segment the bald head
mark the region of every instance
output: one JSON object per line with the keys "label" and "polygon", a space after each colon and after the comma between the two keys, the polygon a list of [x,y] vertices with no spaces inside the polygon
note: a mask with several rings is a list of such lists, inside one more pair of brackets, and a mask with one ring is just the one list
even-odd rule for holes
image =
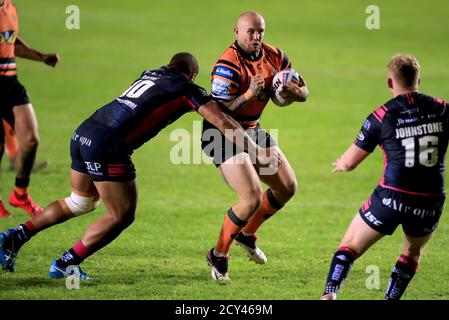
{"label": "bald head", "polygon": [[259,13],[250,11],[242,13],[238,18],[236,25],[234,29],[237,41],[240,47],[248,53],[251,54],[258,54],[260,50],[262,44],[265,28],[265,22],[263,17]]}
{"label": "bald head", "polygon": [[259,13],[251,11],[250,11],[240,14],[237,20],[236,26],[239,27],[243,27],[248,24],[259,23],[265,25],[265,23],[264,19]]}
{"label": "bald head", "polygon": [[175,54],[171,59],[169,64],[167,65],[184,74],[189,78],[193,80],[198,73],[199,71],[199,66],[197,61],[195,57],[191,54],[187,52],[182,52]]}

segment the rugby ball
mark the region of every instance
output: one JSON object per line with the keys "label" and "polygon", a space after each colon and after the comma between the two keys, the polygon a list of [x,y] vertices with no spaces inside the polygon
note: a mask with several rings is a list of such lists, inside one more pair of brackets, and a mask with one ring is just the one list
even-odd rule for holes
{"label": "rugby ball", "polygon": [[297,72],[293,69],[285,69],[276,73],[273,79],[272,84],[272,90],[271,99],[276,106],[284,107],[289,105],[294,101],[290,100],[287,100],[280,96],[280,92],[282,91],[283,86],[287,85],[290,82],[302,86],[304,83],[302,79]]}

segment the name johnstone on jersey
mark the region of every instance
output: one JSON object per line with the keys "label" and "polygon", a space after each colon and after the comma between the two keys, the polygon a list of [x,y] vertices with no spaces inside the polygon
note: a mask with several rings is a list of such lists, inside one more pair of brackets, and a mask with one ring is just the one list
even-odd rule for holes
{"label": "name johnstone on jersey", "polygon": [[436,122],[434,123],[429,123],[420,125],[401,128],[397,128],[396,131],[396,138],[404,138],[427,134],[438,133],[443,132],[443,123],[441,122]]}

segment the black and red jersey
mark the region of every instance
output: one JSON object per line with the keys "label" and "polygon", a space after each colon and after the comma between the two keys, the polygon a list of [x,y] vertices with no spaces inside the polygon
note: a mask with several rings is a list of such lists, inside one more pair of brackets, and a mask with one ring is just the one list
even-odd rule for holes
{"label": "black and red jersey", "polygon": [[87,121],[101,125],[108,128],[116,143],[118,143],[130,152],[157,135],[159,131],[189,111],[198,111],[199,107],[211,100],[206,91],[192,82],[182,74],[169,67],[165,66],[155,70],[146,70],[141,75],[123,94],[110,103],[97,110]]}
{"label": "black and red jersey", "polygon": [[354,144],[368,152],[372,152],[378,144],[384,153],[384,173],[380,185],[397,191],[419,195],[439,195],[444,193],[445,157],[448,145],[449,129],[449,105],[445,101],[416,92],[409,92],[398,96],[384,104],[368,116]]}

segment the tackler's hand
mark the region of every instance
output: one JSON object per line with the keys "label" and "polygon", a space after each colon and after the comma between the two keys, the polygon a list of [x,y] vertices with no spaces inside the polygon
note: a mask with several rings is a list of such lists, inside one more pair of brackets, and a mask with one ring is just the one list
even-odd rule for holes
{"label": "tackler's hand", "polygon": [[280,153],[276,149],[270,148],[259,148],[257,155],[257,164],[260,169],[260,174],[265,175],[271,175],[276,173],[278,168],[282,163],[282,158]]}

